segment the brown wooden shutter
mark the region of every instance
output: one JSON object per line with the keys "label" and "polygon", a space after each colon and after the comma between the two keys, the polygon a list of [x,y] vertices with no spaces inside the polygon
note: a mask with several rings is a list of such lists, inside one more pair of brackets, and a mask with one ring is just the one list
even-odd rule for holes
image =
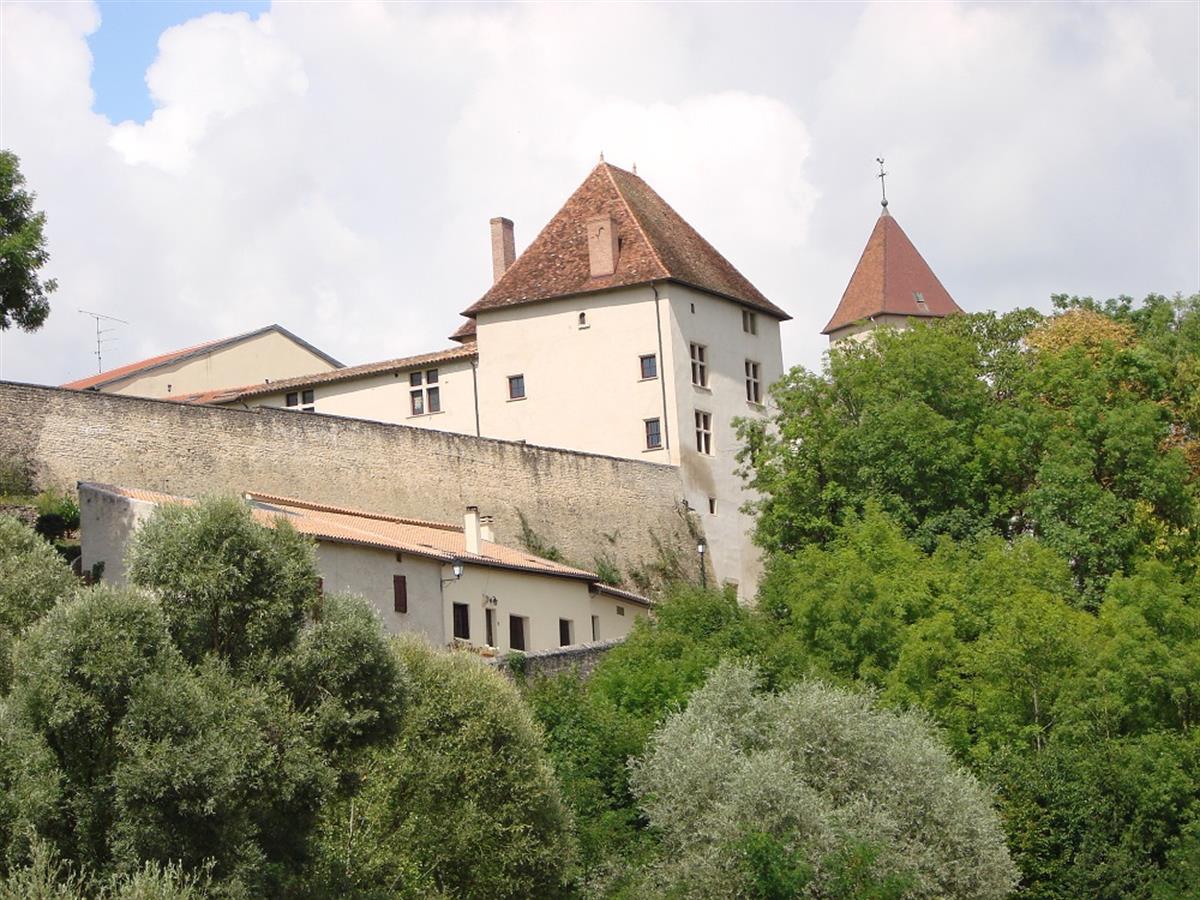
{"label": "brown wooden shutter", "polygon": [[402,575],[393,575],[394,604],[394,611],[398,613],[407,613],[407,593],[406,576]]}

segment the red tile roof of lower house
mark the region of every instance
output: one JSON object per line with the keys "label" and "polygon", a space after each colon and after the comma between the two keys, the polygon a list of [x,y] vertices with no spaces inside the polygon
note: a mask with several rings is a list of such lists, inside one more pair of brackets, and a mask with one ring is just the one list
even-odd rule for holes
{"label": "red tile roof of lower house", "polygon": [[170,395],[159,399],[196,404],[235,402],[255,397],[389,373],[455,361],[475,358],[477,354],[476,346],[472,343],[467,345],[425,354],[341,368],[336,370],[234,388],[227,388],[181,395]]}
{"label": "red tile roof of lower house", "polygon": [[857,266],[834,314],[822,333],[827,334],[859,321],[885,314],[914,317],[942,317],[963,311],[946,290],[895,219],[885,210],[877,221]]}
{"label": "red tile roof of lower house", "polygon": [[[786,321],[791,316],[772,303],[639,176],[601,161],[504,275],[463,315],[474,316],[479,312],[607,289],[663,281],[675,281],[712,293]],[[585,228],[589,218],[610,215],[617,230],[620,250],[613,275],[592,277]]]}
{"label": "red tile roof of lower house", "polygon": [[63,388],[81,390],[96,388],[173,363],[180,362],[190,357],[212,352],[270,332],[275,331],[303,346],[335,367],[342,367],[340,362],[277,324],[273,324],[253,331],[231,337],[210,341],[124,365],[101,373],[61,385]]}
{"label": "red tile roof of lower house", "polygon": [[[581,580],[601,590],[649,606],[647,598],[599,583],[597,574],[539,557],[524,551],[487,541],[481,541],[479,554],[467,553],[463,526],[351,509],[257,492],[248,492],[244,494],[255,518],[263,524],[273,526],[280,517],[289,522],[298,532],[320,540],[364,546],[411,554],[447,563],[458,560],[464,563]],[[80,487],[153,504],[194,504],[193,499],[148,490],[93,483],[81,483]]]}

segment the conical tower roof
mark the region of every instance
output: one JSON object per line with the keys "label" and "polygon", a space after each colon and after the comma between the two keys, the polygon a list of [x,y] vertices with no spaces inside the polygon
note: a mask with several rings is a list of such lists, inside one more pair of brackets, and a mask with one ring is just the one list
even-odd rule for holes
{"label": "conical tower roof", "polygon": [[962,311],[907,236],[895,218],[890,215],[885,207],[874,228],[856,268],[833,316],[822,333],[828,334],[859,321],[886,314],[911,317],[938,318]]}
{"label": "conical tower roof", "polygon": [[[464,315],[473,317],[481,311],[655,281],[673,280],[732,300],[783,320],[791,317],[765,297],[712,246],[637,175],[601,161],[524,252]],[[585,228],[589,219],[606,215],[612,217],[620,244],[615,270],[611,275],[592,277]]]}

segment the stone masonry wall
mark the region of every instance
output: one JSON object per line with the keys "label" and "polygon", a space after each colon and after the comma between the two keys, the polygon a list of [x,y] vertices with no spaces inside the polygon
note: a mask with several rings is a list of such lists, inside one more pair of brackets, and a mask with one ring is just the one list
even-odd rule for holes
{"label": "stone masonry wall", "polygon": [[589,677],[608,652],[625,641],[624,637],[598,642],[532,652],[524,654],[512,654],[494,658],[488,662],[508,678],[513,678],[513,660],[517,661],[523,676],[528,679],[539,677],[551,677],[567,672],[572,672],[584,679]]}
{"label": "stone masonry wall", "polygon": [[520,511],[540,538],[577,564],[592,569],[598,556],[610,557],[625,572],[651,561],[655,554],[650,535],[678,548],[690,542],[676,506],[683,494],[678,468],[662,465],[354,419],[263,408],[248,410],[208,407],[0,381],[0,457],[30,461],[38,486],[73,489],[77,481],[96,481],[191,496],[252,490],[392,514],[461,523],[464,506],[475,505],[493,517],[498,541],[520,547]]}

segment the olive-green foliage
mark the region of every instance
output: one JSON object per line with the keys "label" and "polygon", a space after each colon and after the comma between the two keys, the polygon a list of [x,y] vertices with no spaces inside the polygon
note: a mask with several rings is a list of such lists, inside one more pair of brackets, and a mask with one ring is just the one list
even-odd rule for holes
{"label": "olive-green foliage", "polygon": [[380,640],[381,626],[377,616],[358,598],[333,595],[322,598],[318,607],[319,617],[308,623],[300,633],[293,651],[281,659],[282,677],[289,688],[297,707],[311,718],[314,738],[321,749],[338,760],[359,749],[395,735],[406,698],[407,687],[404,669],[386,642]]}
{"label": "olive-green foliage", "polygon": [[943,536],[961,539],[983,534],[1034,533],[1071,564],[1074,581],[1085,604],[1096,605],[1111,574],[1128,573],[1138,557],[1150,553],[1185,568],[1193,568],[1198,545],[1194,450],[1196,446],[1200,298],[1171,301],[1151,296],[1138,313],[1125,311],[1138,325],[1132,344],[1069,339],[1036,349],[1022,339],[1038,318],[1028,312],[961,316],[899,332],[879,329],[868,342],[848,342],[832,350],[823,374],[794,369],[771,390],[778,410],[770,422],[746,421],[740,430],[747,447],[742,456],[751,485],[759,492],[757,538],[767,550],[793,551],[833,539],[839,525],[874,501],[927,551]]}
{"label": "olive-green foliage", "polygon": [[317,893],[370,897],[445,895],[459,897],[546,897],[558,893],[572,867],[575,853],[570,818],[544,750],[541,731],[511,684],[470,655],[439,653],[416,640],[399,642],[396,648],[410,679],[411,696],[396,740],[374,752],[358,795],[329,809],[321,838],[323,887]]}
{"label": "olive-green foliage", "polygon": [[311,543],[280,518],[273,529],[257,524],[244,502],[234,498],[213,498],[197,505],[163,505],[136,533],[130,550],[129,575],[132,583],[154,590],[161,599],[176,644],[189,662],[196,663],[206,654],[220,655],[237,670],[267,655],[288,650],[314,598],[318,575]]}
{"label": "olive-green foliage", "polygon": [[[989,794],[971,775],[956,766],[924,717],[876,708],[869,696],[805,679],[777,694],[759,691],[755,669],[723,662],[691,697],[686,710],[672,715],[652,737],[646,754],[633,765],[632,785],[651,824],[663,836],[660,859],[648,872],[644,892],[677,897],[749,896],[764,873],[747,880],[747,848],[740,838],[764,834],[784,845],[810,874],[801,893],[808,896],[831,896],[835,874],[827,867],[840,853],[860,847],[873,848],[867,873],[876,886],[888,880],[910,897],[1003,897],[1017,880]],[[835,875],[846,876],[844,863]]]}
{"label": "olive-green foliage", "polygon": [[78,586],[68,567],[50,544],[12,517],[0,515],[0,693],[7,692],[12,676],[10,661],[11,644],[24,630],[49,611],[58,600],[70,596]]}

